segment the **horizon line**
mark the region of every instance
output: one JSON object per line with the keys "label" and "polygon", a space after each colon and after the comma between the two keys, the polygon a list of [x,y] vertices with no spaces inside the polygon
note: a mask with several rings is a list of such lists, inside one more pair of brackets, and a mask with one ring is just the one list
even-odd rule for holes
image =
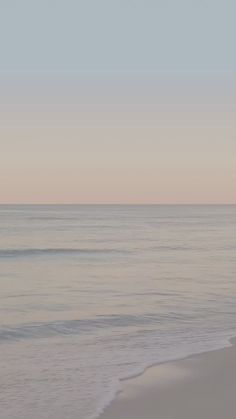
{"label": "horizon line", "polygon": [[0,206],[60,206],[97,206],[221,206],[235,206],[236,202],[216,203],[201,202],[197,203],[185,203],[187,202],[179,203],[171,203],[166,202],[162,203],[126,203],[128,202],[120,203],[108,203],[110,202],[99,203],[93,202],[95,203],[85,203],[87,202],[81,203],[72,202],[66,203],[59,202],[51,203],[53,202],[32,203],[28,202],[24,203],[25,202],[20,202],[18,203],[0,203]]}

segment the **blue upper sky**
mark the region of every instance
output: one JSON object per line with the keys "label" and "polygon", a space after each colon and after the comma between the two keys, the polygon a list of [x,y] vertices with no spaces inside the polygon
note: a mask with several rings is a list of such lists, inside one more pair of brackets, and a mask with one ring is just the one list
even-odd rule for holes
{"label": "blue upper sky", "polygon": [[236,10],[236,0],[69,0],[0,0],[0,72],[72,72],[173,72],[234,73],[236,68],[235,40],[236,36],[235,22]]}

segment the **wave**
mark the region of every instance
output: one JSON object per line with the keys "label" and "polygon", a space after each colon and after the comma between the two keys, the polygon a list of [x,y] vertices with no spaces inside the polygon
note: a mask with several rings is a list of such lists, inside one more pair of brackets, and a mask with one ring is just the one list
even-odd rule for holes
{"label": "wave", "polygon": [[[4,326],[0,327],[0,342],[7,341],[23,340],[28,339],[45,338],[63,335],[72,335],[89,334],[90,336],[94,333],[96,334],[98,330],[111,328],[114,329],[119,328],[126,329],[132,328],[132,333],[139,334],[144,332],[149,333],[152,328],[157,326],[158,324],[171,323],[175,320],[181,320],[184,322],[188,322],[189,318],[192,318],[189,313],[188,320],[186,320],[186,315],[177,315],[176,313],[172,313],[167,316],[155,313],[148,313],[143,315],[116,315],[116,314],[107,316],[103,315],[99,315],[94,318],[65,320],[49,322],[19,324],[15,326]],[[144,329],[140,329],[140,327],[144,327]]]}
{"label": "wave", "polygon": [[159,251],[168,251],[166,252],[173,251],[185,251],[183,252],[190,251],[199,251],[203,250],[203,248],[195,246],[187,246],[175,245],[177,246],[171,245],[161,245],[159,246],[154,246],[149,248],[148,250]]}
{"label": "wave", "polygon": [[81,249],[75,248],[20,248],[16,249],[0,249],[0,258],[6,258],[25,257],[55,255],[53,256],[68,255],[86,255],[106,254],[110,253],[115,254],[126,253],[128,252],[124,250],[114,249],[109,248],[109,249],[104,248],[98,249],[100,248],[79,248]]}
{"label": "wave", "polygon": [[97,331],[98,329],[128,327],[146,325],[150,326],[151,323],[160,323],[162,320],[161,316],[154,313],[142,316],[128,315],[115,315],[105,316],[101,315],[94,318],[84,319],[78,319],[40,323],[31,323],[21,324],[14,326],[4,326],[0,327],[0,342],[7,341],[23,340],[28,339],[45,338],[62,335],[67,335],[90,334]]}

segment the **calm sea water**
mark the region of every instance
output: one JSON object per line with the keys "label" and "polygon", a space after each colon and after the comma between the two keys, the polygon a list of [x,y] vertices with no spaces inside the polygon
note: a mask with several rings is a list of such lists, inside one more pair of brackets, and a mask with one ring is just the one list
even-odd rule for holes
{"label": "calm sea water", "polygon": [[0,206],[0,417],[4,419],[90,419],[96,417],[117,392],[121,379],[138,373],[152,364],[227,345],[228,339],[236,334],[236,206]]}

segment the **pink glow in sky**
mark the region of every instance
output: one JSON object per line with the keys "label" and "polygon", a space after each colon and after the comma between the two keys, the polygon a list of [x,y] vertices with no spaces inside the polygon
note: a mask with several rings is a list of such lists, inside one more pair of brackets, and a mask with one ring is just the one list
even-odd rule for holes
{"label": "pink glow in sky", "polygon": [[0,137],[1,146],[0,163],[0,203],[236,203],[236,169],[235,160],[236,152],[234,107],[230,89],[216,87],[200,83],[198,88],[177,83],[167,87],[160,83],[126,83],[121,81],[116,87],[107,84],[97,83],[92,86],[44,83],[36,88],[23,83],[6,88],[1,100],[0,114],[1,118]]}

